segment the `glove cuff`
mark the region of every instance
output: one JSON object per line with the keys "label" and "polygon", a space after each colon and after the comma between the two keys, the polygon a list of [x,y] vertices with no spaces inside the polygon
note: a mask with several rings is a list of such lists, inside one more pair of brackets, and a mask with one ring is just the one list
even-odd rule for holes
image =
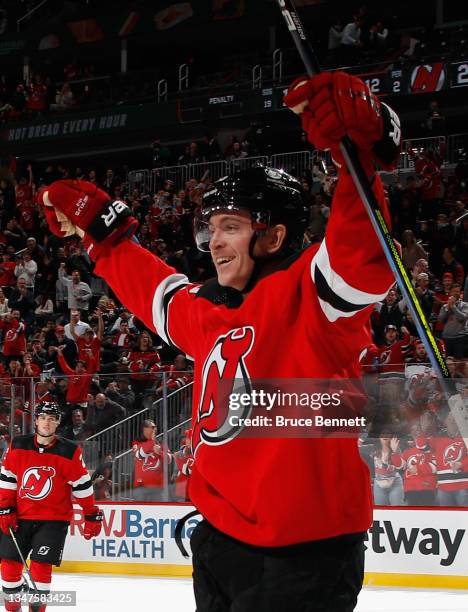
{"label": "glove cuff", "polygon": [[132,211],[125,202],[118,200],[109,200],[104,205],[100,211],[88,226],[85,231],[97,242],[103,242],[109,239],[113,242],[123,234],[128,233],[129,228],[133,228],[131,235],[135,232],[138,224],[137,220],[132,215]]}
{"label": "glove cuff", "polygon": [[14,507],[3,507],[5,508],[0,508],[0,516],[10,515],[11,514],[15,512],[16,508]]}
{"label": "glove cuff", "polygon": [[386,170],[391,170],[396,166],[400,152],[401,146],[401,130],[399,116],[387,105],[380,101],[380,105],[383,127],[381,139],[373,145],[373,151],[376,157],[376,160],[381,167]]}
{"label": "glove cuff", "polygon": [[100,507],[95,506],[90,509],[90,512],[85,513],[84,516],[85,521],[98,522],[102,522],[103,520],[103,515],[102,510],[98,508]]}

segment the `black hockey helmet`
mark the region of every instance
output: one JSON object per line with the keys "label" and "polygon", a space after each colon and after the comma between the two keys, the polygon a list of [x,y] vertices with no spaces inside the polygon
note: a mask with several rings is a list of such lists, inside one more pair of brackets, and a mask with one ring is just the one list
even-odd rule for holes
{"label": "black hockey helmet", "polygon": [[58,421],[61,417],[61,411],[59,406],[56,402],[52,401],[42,401],[36,405],[34,414],[36,419],[37,418],[42,415],[46,415],[55,416]]}
{"label": "black hockey helmet", "polygon": [[200,216],[195,223],[195,237],[198,249],[202,251],[209,251],[209,244],[211,236],[208,226],[209,218],[216,212],[237,212],[246,211],[251,214],[252,224],[257,233],[266,230],[270,225],[285,224],[287,231],[284,247],[302,246],[303,235],[308,222],[309,210],[305,200],[301,184],[297,179],[282,170],[260,165],[239,171],[216,181],[203,197]]}

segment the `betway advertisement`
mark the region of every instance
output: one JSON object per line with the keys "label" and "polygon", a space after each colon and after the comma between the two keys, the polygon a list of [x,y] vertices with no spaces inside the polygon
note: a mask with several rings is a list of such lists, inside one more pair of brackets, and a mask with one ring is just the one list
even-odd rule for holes
{"label": "betway advertisement", "polygon": [[[147,573],[157,576],[159,567],[162,574],[190,575],[190,560],[182,556],[175,542],[175,530],[178,520],[194,508],[187,506],[166,504],[154,505],[133,505],[115,503],[102,505],[105,517],[101,536],[87,542],[83,537],[83,515],[77,506],[63,556],[65,568],[69,571],[75,561],[80,571],[86,571],[88,563],[91,571],[96,571],[96,563],[110,564],[109,570],[117,565],[120,573],[125,572],[125,565],[129,566],[129,573],[135,573],[130,566],[138,563],[138,573]],[[367,535],[366,572],[374,574],[391,574],[449,576],[468,576],[468,510],[377,509],[374,512],[374,523]],[[184,547],[190,552],[189,541],[192,532],[200,519],[198,515],[186,521],[182,536]]]}

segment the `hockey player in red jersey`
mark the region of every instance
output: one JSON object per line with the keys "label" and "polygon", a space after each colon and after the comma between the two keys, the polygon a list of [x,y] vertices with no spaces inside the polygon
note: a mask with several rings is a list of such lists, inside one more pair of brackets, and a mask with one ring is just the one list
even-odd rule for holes
{"label": "hockey player in red jersey", "polygon": [[129,239],[137,226],[128,206],[84,181],[55,181],[40,196],[50,228],[58,237],[83,232],[89,255],[96,261],[95,272],[107,281],[121,301],[155,333],[195,360],[192,446],[194,457],[188,495],[204,518],[192,534],[195,597],[198,611],[300,611],[313,607],[318,611],[349,612],[354,609],[363,580],[364,535],[373,520],[369,472],[359,455],[356,439],[265,438],[249,439],[240,436],[241,429],[230,422],[227,402],[218,401],[219,384],[239,376],[247,387],[252,379],[347,378],[359,376],[359,355],[370,342],[367,325],[373,304],[385,297],[394,279],[363,205],[339,151],[340,138],[347,132],[355,141],[385,219],[389,221],[382,184],[373,166],[376,162],[390,169],[397,158],[400,135],[398,119],[390,108],[379,102],[360,79],[337,71],[294,83],[286,97],[286,104],[301,113],[302,127],[317,148],[329,148],[341,170],[324,241],[303,251],[296,251],[309,218],[299,181],[278,169],[255,167],[221,179],[204,196],[195,238],[200,249],[210,251],[218,277],[199,286]]}
{"label": "hockey player in red jersey", "polygon": [[[21,610],[21,594],[23,590],[22,564],[9,529],[13,531],[24,558],[30,557],[30,571],[39,595],[46,596],[50,590],[52,565],[60,566],[64,544],[72,514],[72,495],[83,508],[85,518],[84,537],[89,539],[98,535],[101,529],[102,513],[95,504],[92,484],[82,458],[81,450],[71,441],[58,437],[55,433],[60,421],[60,410],[57,404],[45,401],[38,404],[35,413],[36,435],[17,436],[11,443],[2,464],[0,474],[0,527],[1,533],[0,550],[2,583],[6,610],[11,611]],[[46,605],[30,604],[30,612],[45,612]]]}

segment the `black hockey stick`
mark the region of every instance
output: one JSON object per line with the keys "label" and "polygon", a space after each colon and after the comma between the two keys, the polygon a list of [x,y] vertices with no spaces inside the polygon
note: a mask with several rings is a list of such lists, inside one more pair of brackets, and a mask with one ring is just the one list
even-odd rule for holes
{"label": "black hockey stick", "polygon": [[24,569],[30,583],[33,587],[36,593],[38,589],[26,563],[25,559],[22,553],[17,540],[11,527],[9,527],[10,534],[12,538],[22,563],[23,563]]}
{"label": "black hockey stick", "polygon": [[[372,224],[410,312],[431,364],[440,381],[452,412],[465,443],[468,448],[468,412],[460,395],[454,395],[449,382],[450,372],[426,319],[392,237],[382,214],[377,200],[364,170],[360,162],[356,149],[351,139],[347,135],[341,139],[340,149],[348,169],[369,216]],[[319,63],[296,10],[293,0],[277,0],[278,4],[299,54],[304,64],[308,76],[312,77],[321,72]]]}

